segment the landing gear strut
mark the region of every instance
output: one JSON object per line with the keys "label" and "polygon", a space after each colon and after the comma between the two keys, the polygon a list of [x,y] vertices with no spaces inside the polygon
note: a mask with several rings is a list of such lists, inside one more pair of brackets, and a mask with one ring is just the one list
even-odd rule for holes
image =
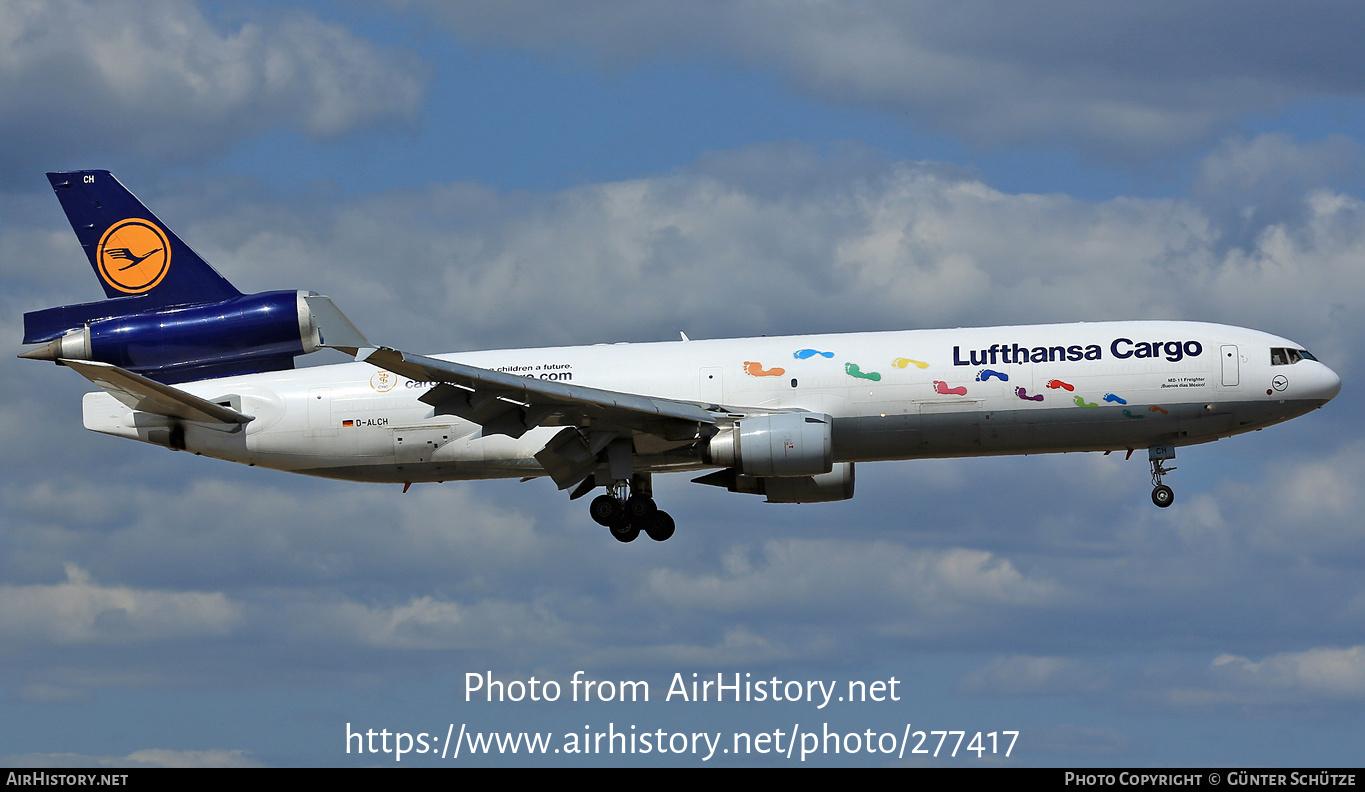
{"label": "landing gear strut", "polygon": [[590,514],[597,523],[609,528],[613,537],[622,542],[633,542],[643,530],[654,541],[665,541],[674,534],[675,523],[672,517],[658,508],[652,497],[649,476],[637,474],[628,480],[617,480],[607,487],[608,492],[593,499],[590,505]]}
{"label": "landing gear strut", "polygon": [[1163,476],[1175,470],[1175,466],[1169,467],[1164,467],[1163,462],[1175,458],[1175,450],[1173,446],[1161,446],[1149,448],[1149,457],[1153,487],[1151,497],[1154,504],[1162,509],[1168,507],[1173,503],[1174,495],[1172,488],[1162,483]]}

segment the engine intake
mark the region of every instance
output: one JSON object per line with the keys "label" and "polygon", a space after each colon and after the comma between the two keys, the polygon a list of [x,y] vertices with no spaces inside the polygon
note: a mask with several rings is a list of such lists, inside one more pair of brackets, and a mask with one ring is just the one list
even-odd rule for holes
{"label": "engine intake", "polygon": [[735,469],[740,474],[750,476],[811,476],[829,473],[833,469],[832,419],[829,415],[817,413],[782,413],[742,419],[711,438],[702,455],[706,463]]}

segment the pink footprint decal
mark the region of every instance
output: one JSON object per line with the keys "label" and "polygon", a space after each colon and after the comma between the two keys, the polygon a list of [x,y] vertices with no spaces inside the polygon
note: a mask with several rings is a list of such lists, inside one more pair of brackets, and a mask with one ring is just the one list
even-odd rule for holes
{"label": "pink footprint decal", "polygon": [[934,387],[936,392],[942,395],[966,395],[967,391],[966,387],[962,386],[951,388],[943,381],[934,381]]}
{"label": "pink footprint decal", "polygon": [[1158,412],[1162,414],[1168,414],[1169,411],[1160,407],[1160,406],[1153,405],[1149,407],[1150,411],[1154,412]]}
{"label": "pink footprint decal", "polygon": [[759,377],[770,376],[782,376],[785,372],[784,368],[776,367],[771,369],[765,370],[759,362],[745,362],[744,365],[745,372],[751,376]]}
{"label": "pink footprint decal", "polygon": [[1074,391],[1074,386],[1061,380],[1053,379],[1046,383],[1046,387],[1050,389],[1064,389],[1068,391]]}
{"label": "pink footprint decal", "polygon": [[1030,396],[1026,393],[1026,389],[1023,387],[1016,387],[1015,392],[1018,397],[1023,400],[1037,401],[1040,402],[1044,400],[1044,396],[1040,394],[1034,396]]}

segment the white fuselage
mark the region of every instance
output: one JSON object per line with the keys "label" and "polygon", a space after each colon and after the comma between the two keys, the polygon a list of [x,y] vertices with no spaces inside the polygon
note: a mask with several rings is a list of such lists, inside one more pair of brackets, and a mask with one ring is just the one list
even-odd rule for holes
{"label": "white fuselage", "polygon": [[[737,408],[803,409],[831,415],[836,462],[1115,449],[1202,443],[1287,420],[1323,405],[1340,390],[1339,377],[1314,359],[1272,366],[1271,348],[1302,349],[1294,342],[1254,330],[1206,323],[1144,321],[928,330],[484,351],[438,356],[472,366],[594,388]],[[426,481],[544,475],[534,456],[560,428],[538,427],[515,440],[434,410],[418,399],[433,383],[415,382],[365,363],[347,363],[186,383],[177,387],[256,417],[242,429],[181,422],[186,451],[298,473],[365,481]],[[94,431],[163,444],[174,419],[133,412],[101,391],[85,396],[84,424]],[[699,460],[650,448],[648,435],[636,437],[637,471],[695,470],[708,467]]]}

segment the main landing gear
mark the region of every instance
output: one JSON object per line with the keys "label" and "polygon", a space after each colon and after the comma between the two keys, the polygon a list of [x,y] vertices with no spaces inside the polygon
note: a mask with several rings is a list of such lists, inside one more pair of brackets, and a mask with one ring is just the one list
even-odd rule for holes
{"label": "main landing gear", "polygon": [[633,488],[625,481],[620,481],[608,486],[608,493],[594,498],[590,505],[590,514],[597,523],[609,528],[614,538],[622,542],[633,542],[643,530],[653,540],[662,542],[671,537],[675,530],[675,522],[669,514],[659,509],[647,491],[648,481],[638,483],[627,498],[626,492]]}
{"label": "main landing gear", "polygon": [[1149,457],[1153,487],[1151,496],[1154,504],[1162,509],[1168,507],[1173,503],[1174,495],[1172,488],[1162,483],[1163,476],[1175,470],[1175,466],[1169,467],[1164,467],[1163,462],[1175,458],[1175,448],[1170,446],[1149,447]]}

